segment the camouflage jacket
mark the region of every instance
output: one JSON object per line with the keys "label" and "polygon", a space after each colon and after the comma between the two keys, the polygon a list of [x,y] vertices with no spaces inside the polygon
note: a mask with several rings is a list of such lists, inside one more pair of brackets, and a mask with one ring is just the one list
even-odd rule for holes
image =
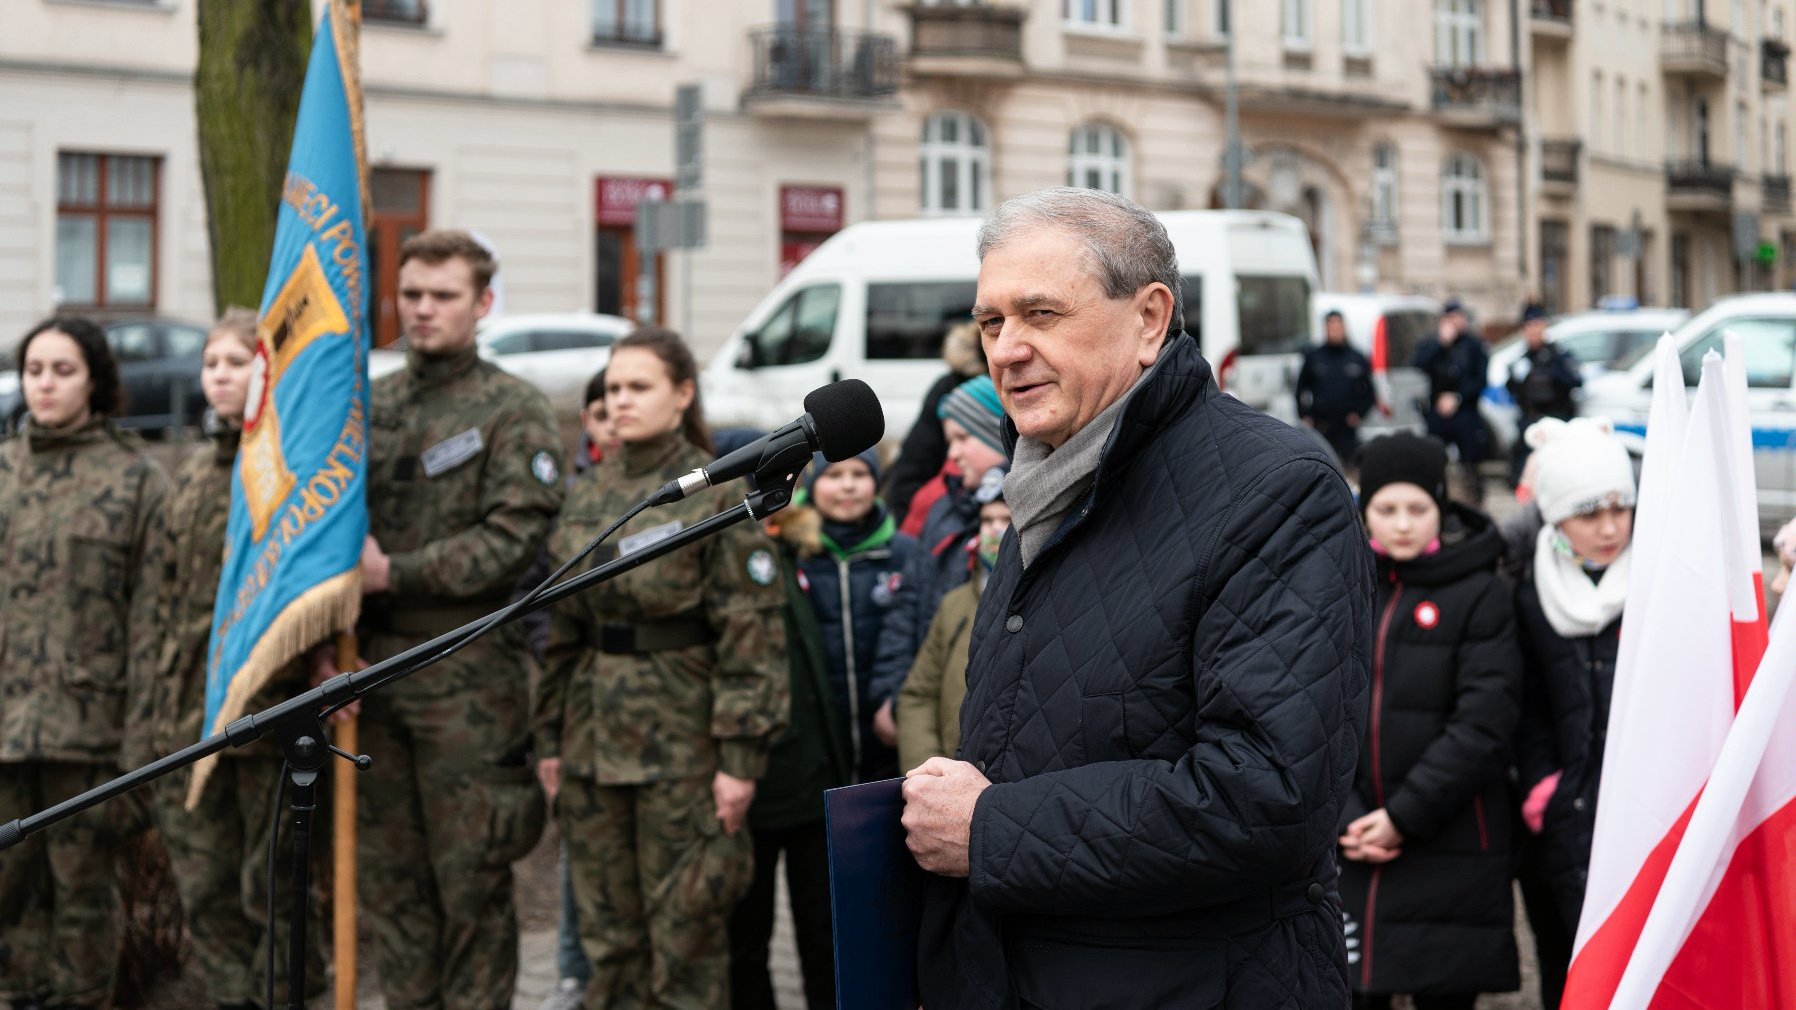
{"label": "camouflage jacket", "polygon": [[[405,369],[376,381],[372,388],[368,500],[371,533],[391,559],[391,591],[370,595],[364,603],[362,652],[367,660],[378,661],[497,610],[510,600],[521,577],[538,555],[563,498],[562,454],[548,401],[538,390],[481,359],[471,348],[444,358],[409,354]],[[429,697],[453,693],[467,696],[466,719],[477,737],[522,755],[529,722],[529,682],[536,669],[519,625],[511,624],[390,689]]]}
{"label": "camouflage jacket", "polygon": [[[568,771],[609,784],[635,784],[723,771],[739,778],[758,778],[765,771],[767,748],[788,722],[789,688],[778,564],[770,541],[755,523],[745,522],[561,602],[553,609],[545,669],[535,703],[538,754],[562,758]],[[558,567],[619,516],[668,481],[710,461],[700,450],[676,434],[633,445],[585,472],[577,482],[550,543],[551,559]],[[638,515],[576,570],[583,570],[696,523],[739,502],[742,489],[728,486]],[[697,618],[709,624],[712,642],[651,652],[609,653],[599,649],[607,624],[632,626]]]}
{"label": "camouflage jacket", "polygon": [[159,466],[142,452],[138,442],[99,419],[67,432],[31,427],[0,446],[0,649],[0,762],[55,761],[110,764],[120,760],[127,712],[140,710],[135,694],[148,682],[144,672],[160,641],[153,619],[158,567],[156,548],[168,481]]}
{"label": "camouflage jacket", "polygon": [[[210,731],[203,728],[208,656],[231,500],[231,486],[240,433],[233,429],[215,437],[214,443],[196,448],[177,470],[161,530],[159,586],[154,623],[162,637],[153,665],[147,671],[152,681],[141,693],[148,710],[137,714],[150,729],[142,738],[153,752],[126,756],[134,764],[167,755],[198,741]],[[247,712],[256,712],[290,696],[305,683],[296,665],[279,684],[270,686],[249,702]],[[269,744],[256,745],[256,753],[275,753]],[[227,749],[224,756],[245,754],[243,750]]]}

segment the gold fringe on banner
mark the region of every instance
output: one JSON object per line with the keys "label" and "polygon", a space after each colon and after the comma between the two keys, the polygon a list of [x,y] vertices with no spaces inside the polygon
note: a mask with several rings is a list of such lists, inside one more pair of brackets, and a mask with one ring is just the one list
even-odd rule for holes
{"label": "gold fringe on banner", "polygon": [[[356,627],[363,598],[361,569],[357,567],[319,583],[294,600],[267,628],[229,684],[226,698],[209,733],[216,734],[245,713],[249,701],[290,664],[308,650],[336,634]],[[209,755],[196,764],[185,806],[189,811],[194,810],[219,756]]]}

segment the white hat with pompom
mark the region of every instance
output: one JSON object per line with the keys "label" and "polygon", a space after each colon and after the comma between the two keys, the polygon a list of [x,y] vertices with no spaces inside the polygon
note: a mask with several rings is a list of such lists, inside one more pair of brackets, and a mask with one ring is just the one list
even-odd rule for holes
{"label": "white hat with pompom", "polygon": [[1613,434],[1613,424],[1607,416],[1564,420],[1545,418],[1531,425],[1523,436],[1536,455],[1530,462],[1535,474],[1532,492],[1547,525],[1607,507],[1633,507],[1636,499],[1635,470],[1625,447]]}

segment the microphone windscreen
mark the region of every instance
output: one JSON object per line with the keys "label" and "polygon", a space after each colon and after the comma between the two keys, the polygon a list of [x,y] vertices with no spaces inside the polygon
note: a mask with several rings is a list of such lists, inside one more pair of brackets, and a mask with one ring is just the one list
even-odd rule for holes
{"label": "microphone windscreen", "polygon": [[872,389],[861,379],[847,379],[819,387],[807,395],[804,401],[805,412],[811,415],[823,455],[829,463],[846,460],[876,445],[885,435],[885,423],[882,407]]}

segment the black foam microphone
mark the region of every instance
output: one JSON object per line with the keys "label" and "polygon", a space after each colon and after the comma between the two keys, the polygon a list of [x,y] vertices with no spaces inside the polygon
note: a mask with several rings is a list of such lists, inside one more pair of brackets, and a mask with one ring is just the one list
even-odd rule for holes
{"label": "black foam microphone", "polygon": [[708,488],[752,474],[784,471],[795,475],[818,451],[831,463],[850,458],[877,444],[884,434],[885,427],[882,407],[870,387],[860,379],[847,379],[814,389],[804,400],[806,414],[732,452],[663,486],[649,501],[650,507],[668,504]]}

